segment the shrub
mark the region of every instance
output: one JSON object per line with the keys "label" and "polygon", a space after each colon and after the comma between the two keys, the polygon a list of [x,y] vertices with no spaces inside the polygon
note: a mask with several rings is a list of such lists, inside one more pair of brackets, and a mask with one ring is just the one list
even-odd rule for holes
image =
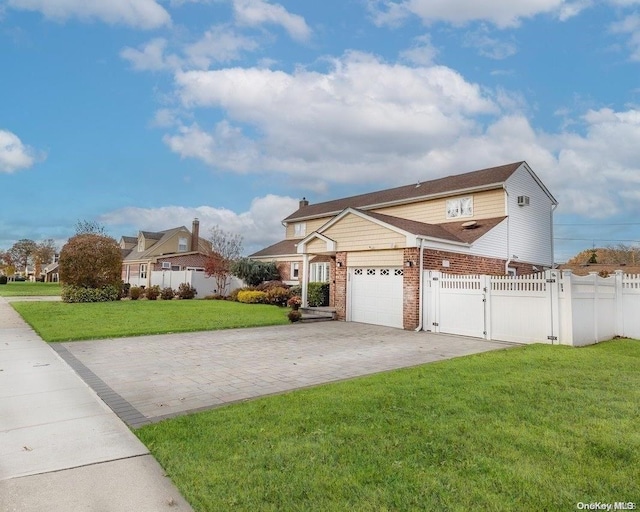
{"label": "shrub", "polygon": [[283,307],[285,306],[290,296],[288,289],[281,287],[274,287],[266,290],[266,299],[267,303]]}
{"label": "shrub", "polygon": [[159,285],[155,285],[151,286],[146,290],[145,295],[148,300],[155,300],[157,299],[161,292],[160,287]]}
{"label": "shrub", "polygon": [[288,318],[292,323],[300,321],[302,317],[302,313],[298,310],[293,310],[288,313]]}
{"label": "shrub", "polygon": [[225,298],[223,295],[219,294],[211,294],[213,295],[208,295],[203,298],[206,300],[225,300]]}
{"label": "shrub", "polygon": [[143,296],[143,291],[144,291],[141,287],[136,286],[132,287],[131,287],[129,292],[131,300],[137,300]]}
{"label": "shrub", "polygon": [[107,285],[100,288],[94,288],[69,285],[63,285],[61,293],[63,302],[72,303],[103,302],[120,300],[120,287],[113,285]]}
{"label": "shrub", "polygon": [[293,295],[287,302],[288,306],[295,310],[299,309],[302,303],[301,297],[297,295]]}
{"label": "shrub", "polygon": [[252,291],[256,289],[253,287],[242,287],[244,288],[239,288],[234,290],[229,294],[228,299],[234,301],[238,302],[238,294],[242,291]]}
{"label": "shrub", "polygon": [[294,285],[296,286],[291,286],[289,289],[291,296],[302,296],[302,289],[300,285]]}
{"label": "shrub", "polygon": [[233,263],[230,270],[233,275],[241,279],[250,286],[255,286],[265,281],[280,280],[280,274],[275,262],[264,262],[248,259],[250,258],[241,258]]}
{"label": "shrub", "polygon": [[71,237],[61,250],[59,261],[59,268],[60,280],[66,285],[85,288],[101,288],[108,285],[114,285],[119,289],[121,281],[122,253],[118,244],[113,238],[102,235],[90,233],[86,233]]}
{"label": "shrub", "polygon": [[8,279],[6,275],[0,275],[0,285],[6,285],[7,283]]}
{"label": "shrub", "polygon": [[192,285],[188,283],[181,283],[178,288],[177,297],[181,299],[193,299],[197,293],[196,289]]}
{"label": "shrub", "polygon": [[327,306],[329,297],[329,284],[320,282],[310,282],[308,285],[308,292],[307,296],[308,300],[308,304],[310,307]]}
{"label": "shrub", "polygon": [[121,286],[121,298],[125,298],[129,296],[130,289],[131,287],[130,283],[126,283],[122,281]]}
{"label": "shrub", "polygon": [[161,299],[164,300],[171,300],[174,298],[175,294],[174,290],[170,287],[166,287],[161,290],[160,295]]}
{"label": "shrub", "polygon": [[269,281],[265,281],[256,286],[256,289],[260,291],[268,291],[274,288],[283,288],[287,289],[290,287],[281,281],[277,280],[271,280]]}
{"label": "shrub", "polygon": [[237,295],[237,300],[242,303],[255,304],[261,304],[266,303],[266,292],[254,290],[242,290]]}

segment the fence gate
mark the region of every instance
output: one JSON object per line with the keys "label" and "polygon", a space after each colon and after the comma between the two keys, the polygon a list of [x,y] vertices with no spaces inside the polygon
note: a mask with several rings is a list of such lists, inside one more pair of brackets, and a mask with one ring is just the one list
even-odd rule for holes
{"label": "fence gate", "polygon": [[482,338],[486,338],[486,293],[488,276],[474,275],[460,275],[442,274],[438,272],[427,272],[424,280],[428,282],[427,293],[430,299],[423,301],[426,311],[423,311],[423,316],[428,322],[426,327],[435,332],[454,334]]}

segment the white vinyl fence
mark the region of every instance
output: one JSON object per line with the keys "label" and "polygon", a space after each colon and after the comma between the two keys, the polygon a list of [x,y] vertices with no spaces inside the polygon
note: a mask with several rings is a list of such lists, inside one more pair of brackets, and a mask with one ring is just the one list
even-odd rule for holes
{"label": "white vinyl fence", "polygon": [[202,298],[208,295],[220,294],[221,295],[227,295],[235,289],[243,287],[244,283],[239,279],[231,276],[224,290],[219,290],[216,279],[212,277],[208,277],[204,272],[191,270],[175,271],[164,270],[166,271],[152,271],[150,274],[150,286],[158,285],[162,288],[171,287],[176,291],[181,283],[187,283],[193,286],[197,292],[197,297]]}
{"label": "white vinyl fence", "polygon": [[486,339],[526,343],[538,342],[578,346],[591,344],[618,336],[640,338],[640,275],[626,275],[619,271],[609,278],[603,278],[594,273],[583,277],[574,275],[569,271],[554,271],[528,276],[510,277],[479,275],[453,275],[427,270],[424,277],[423,324],[425,329],[437,332],[479,337]]}

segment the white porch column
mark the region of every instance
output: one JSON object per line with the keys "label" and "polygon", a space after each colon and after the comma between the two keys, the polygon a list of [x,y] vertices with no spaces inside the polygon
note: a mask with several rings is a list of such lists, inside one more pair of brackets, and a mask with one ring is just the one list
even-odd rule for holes
{"label": "white porch column", "polygon": [[305,253],[303,255],[303,267],[302,271],[303,275],[302,282],[302,307],[304,308],[308,307],[308,300],[307,296],[308,292],[309,274],[309,254]]}

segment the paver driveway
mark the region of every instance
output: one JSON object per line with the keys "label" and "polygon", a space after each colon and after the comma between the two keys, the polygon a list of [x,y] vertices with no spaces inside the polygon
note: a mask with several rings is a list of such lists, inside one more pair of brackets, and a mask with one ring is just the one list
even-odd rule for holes
{"label": "paver driveway", "polygon": [[408,331],[356,323],[322,322],[282,326],[149,336],[51,344],[128,424],[135,427],[170,416],[264,395],[465,355],[510,347],[512,344],[454,336]]}

